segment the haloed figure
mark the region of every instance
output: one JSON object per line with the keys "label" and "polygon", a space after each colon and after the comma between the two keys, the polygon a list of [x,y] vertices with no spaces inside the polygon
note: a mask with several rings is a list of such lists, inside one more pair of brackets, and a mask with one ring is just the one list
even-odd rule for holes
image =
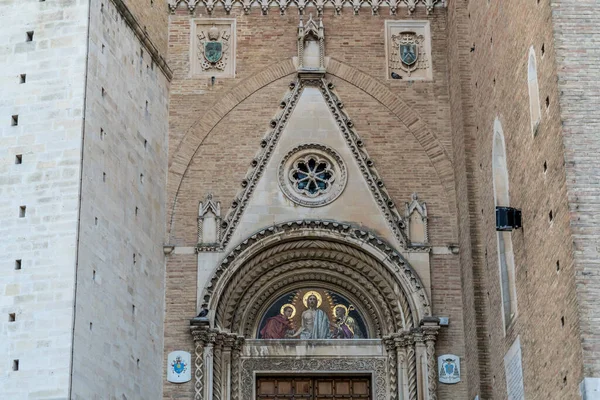
{"label": "haloed figure", "polygon": [[351,305],[347,307],[342,304],[339,304],[334,307],[335,321],[332,325],[333,331],[333,337],[339,339],[354,339],[363,338],[363,335],[354,318],[348,315],[349,311],[351,311],[355,308]]}
{"label": "haloed figure", "polygon": [[268,319],[264,327],[260,332],[261,338],[264,339],[283,339],[290,336],[293,331],[292,325],[290,320],[295,312],[293,306],[289,305],[284,305],[282,308],[282,313]]}
{"label": "haloed figure", "polygon": [[302,314],[302,325],[293,336],[294,337],[300,336],[301,339],[326,339],[331,338],[331,334],[329,326],[330,324],[328,316],[325,312],[318,308],[319,304],[319,299],[316,295],[309,292],[306,302],[307,309]]}

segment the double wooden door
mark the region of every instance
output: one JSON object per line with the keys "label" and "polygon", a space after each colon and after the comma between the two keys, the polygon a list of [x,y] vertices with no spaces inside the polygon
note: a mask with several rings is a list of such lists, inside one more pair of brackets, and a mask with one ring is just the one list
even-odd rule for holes
{"label": "double wooden door", "polygon": [[353,400],[357,399],[364,400],[371,400],[370,378],[366,377],[334,377],[330,376],[314,377],[299,376],[295,377],[290,376],[284,377],[278,377],[266,376],[257,378],[257,400],[336,400],[340,399]]}

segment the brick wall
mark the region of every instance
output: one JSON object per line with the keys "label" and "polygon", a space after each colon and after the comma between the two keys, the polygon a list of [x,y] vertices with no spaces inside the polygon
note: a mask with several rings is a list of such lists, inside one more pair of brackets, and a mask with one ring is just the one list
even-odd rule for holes
{"label": "brick wall", "polygon": [[156,398],[162,392],[164,296],[164,256],[162,248],[164,238],[167,152],[168,81],[113,4],[103,0],[91,0],[90,27],[83,159],[82,193],[78,256],[72,395],[74,399],[134,398],[147,399]]}
{"label": "brick wall", "polygon": [[[128,8],[142,29],[148,36],[162,57],[166,58],[168,44],[167,46],[168,22],[169,14],[167,4],[167,0],[121,0]],[[112,0],[104,0],[106,6]]]}
{"label": "brick wall", "polygon": [[[68,398],[71,357],[73,308],[79,195],[82,120],[84,97],[88,1],[56,1],[20,0],[0,2],[0,84],[2,96],[0,103],[0,255],[0,397],[8,399],[44,399]],[[11,115],[18,115],[18,126],[11,126]],[[25,217],[19,218],[19,206],[26,206]],[[13,371],[13,360],[19,359],[18,371]],[[26,32],[33,32],[32,41],[26,41]],[[22,260],[19,271],[15,269],[15,260]],[[16,155],[22,155],[21,164],[16,164]]]}
{"label": "brick wall", "polygon": [[600,258],[598,243],[600,232],[598,223],[600,188],[598,181],[600,162],[598,155],[600,151],[600,138],[598,131],[600,124],[598,113],[599,98],[598,67],[600,52],[600,46],[594,39],[594,35],[590,33],[597,28],[599,21],[597,3],[585,3],[561,0],[551,0],[555,47],[554,56],[558,65],[558,84],[562,123],[562,138],[565,149],[564,158],[567,179],[566,182],[569,206],[563,211],[568,214],[573,235],[574,271],[577,288],[577,298],[580,312],[579,319],[583,352],[584,377],[600,378],[600,352],[598,348],[600,327],[598,305],[598,297],[600,285],[600,277],[597,272]]}
{"label": "brick wall", "polygon": [[461,281],[462,300],[464,315],[465,358],[461,365],[463,373],[467,375],[468,391],[468,399],[473,399],[477,394],[486,399],[490,398],[488,342],[488,328],[486,324],[489,304],[485,301],[486,284],[482,245],[478,232],[481,227],[479,200],[479,186],[476,177],[476,128],[474,124],[474,116],[471,80],[470,27],[467,3],[454,1],[449,4],[448,15],[448,54],[449,66],[448,70],[454,159],[457,210],[456,214],[460,249]]}
{"label": "brick wall", "polygon": [[[473,153],[474,163],[467,167],[467,176],[476,179],[479,187],[478,199],[471,204],[471,216],[478,215],[479,223],[475,225],[475,233],[483,243],[485,280],[475,290],[485,290],[485,305],[476,303],[475,313],[479,307],[490,309],[484,329],[489,333],[489,347],[481,350],[489,352],[489,364],[481,364],[481,393],[483,398],[505,398],[506,390],[503,357],[516,338],[520,334],[523,356],[525,398],[530,399],[578,399],[578,385],[581,380],[581,348],[578,336],[578,319],[570,227],[570,220],[565,178],[564,153],[556,76],[555,50],[551,23],[551,8],[548,1],[532,2],[511,1],[493,2],[475,0],[468,3],[471,37],[471,90],[474,107],[475,141],[465,141],[465,151]],[[523,210],[523,229],[514,231],[512,237],[515,254],[517,301],[517,318],[504,335],[502,322],[492,178],[492,143],[494,122],[496,117],[502,125],[506,143],[511,205]],[[527,61],[531,45],[536,51],[542,117],[537,137],[531,132],[527,78]],[[553,220],[548,219],[552,210]]]}
{"label": "brick wall", "polygon": [[[297,54],[296,41],[298,17],[294,11],[282,16],[275,12],[264,16],[256,9],[246,16],[235,7],[231,14],[237,19],[236,79],[217,79],[212,87],[209,79],[190,77],[190,13],[182,9],[170,17],[169,48],[169,64],[174,71],[170,100],[169,132],[170,166],[169,191],[169,244],[185,247],[196,245],[198,204],[209,192],[221,203],[225,213],[235,196],[273,116],[279,111],[279,103],[295,73],[289,60]],[[420,9],[412,18],[429,20],[432,26],[434,82],[406,82],[385,80],[384,20],[406,18],[405,13],[392,18],[385,9],[377,17],[365,12],[355,17],[350,11],[334,17],[332,11],[325,14],[326,54],[337,63],[328,78],[336,84],[336,91],[353,121],[396,204],[401,205],[416,191],[427,202],[431,242],[438,247],[457,242],[455,199],[452,166],[453,159],[446,31],[446,12],[441,8],[429,17]],[[175,254],[167,260],[167,304],[165,342],[165,354],[174,350],[193,351],[188,320],[196,314],[196,282],[197,266],[195,254]],[[437,351],[464,355],[460,273],[458,257],[451,255],[432,256],[432,292],[434,315],[450,316],[451,326],[442,330]],[[427,144],[396,115],[388,96],[390,92],[408,105],[410,118],[422,118],[430,134]],[[164,399],[188,396],[193,392],[193,382],[181,385],[165,384]],[[465,399],[467,389],[465,382],[454,386],[441,386],[438,393],[446,399]],[[186,140],[191,136],[197,136],[198,148],[189,148]],[[427,146],[438,146],[437,158],[427,153]],[[227,17],[224,13],[215,12],[214,18]],[[183,160],[188,154],[192,155],[189,163]]]}

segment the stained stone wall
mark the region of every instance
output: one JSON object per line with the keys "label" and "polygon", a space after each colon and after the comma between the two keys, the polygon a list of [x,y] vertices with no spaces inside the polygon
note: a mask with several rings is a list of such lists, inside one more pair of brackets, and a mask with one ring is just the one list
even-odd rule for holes
{"label": "stained stone wall", "polygon": [[[72,337],[73,303],[74,298],[81,152],[82,119],[84,103],[88,1],[59,0],[55,1],[22,0],[0,2],[0,153],[0,397],[7,399],[29,399],[67,398],[69,391]],[[26,206],[25,217],[19,218],[20,206]],[[18,125],[12,126],[11,118],[18,114]],[[18,371],[13,371],[13,361],[18,359]],[[33,32],[32,41],[27,41],[26,32]],[[21,164],[17,164],[16,155],[22,155]],[[16,270],[16,260],[21,260],[20,269]]]}
{"label": "stained stone wall", "polygon": [[[178,9],[170,18],[170,49],[168,62],[174,71],[170,100],[170,154],[168,243],[177,247],[167,260],[167,291],[165,353],[175,350],[194,351],[188,320],[196,314],[196,293],[197,258],[193,248],[197,243],[198,204],[211,192],[215,201],[221,201],[223,214],[227,212],[260,146],[260,141],[270,128],[268,123],[280,111],[279,104],[297,72],[291,58],[297,55],[296,41],[298,18],[297,12],[261,14],[257,8],[246,15],[234,7],[230,16],[216,9],[213,16],[217,18],[237,18],[237,54],[235,79],[216,78],[214,86],[209,78],[190,78],[190,25],[192,18],[206,15],[199,8],[193,16],[185,9]],[[431,21],[432,42],[433,82],[412,82],[386,79],[384,24],[387,19],[403,19],[406,15],[389,16],[387,11],[375,16],[365,12],[356,17],[350,12],[335,17],[332,10],[324,15],[326,57],[331,57],[328,79],[336,85],[335,90],[363,141],[397,207],[401,209],[415,191],[427,204],[429,216],[429,232],[432,245],[443,248],[457,241],[455,210],[446,48],[446,13],[442,8],[428,16],[422,8],[410,18]],[[438,354],[453,353],[464,356],[461,292],[458,257],[449,252],[432,256],[432,294],[434,315],[450,316],[451,324],[440,332],[437,344]],[[455,385],[438,385],[438,396],[445,399],[463,399],[466,395],[466,382]],[[165,382],[164,398],[193,395],[193,383],[174,385]],[[276,193],[255,193],[253,195],[266,201]],[[249,232],[265,226],[243,226]]]}
{"label": "stained stone wall", "polygon": [[91,8],[83,164],[82,191],[78,256],[72,399],[130,398],[151,399],[162,391],[164,294],[164,256],[162,248],[165,226],[167,146],[168,79],[111,1],[91,0]]}

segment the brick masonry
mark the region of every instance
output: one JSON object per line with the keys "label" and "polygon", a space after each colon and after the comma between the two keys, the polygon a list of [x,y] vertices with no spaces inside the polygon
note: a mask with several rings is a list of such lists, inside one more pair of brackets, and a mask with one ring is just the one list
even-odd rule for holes
{"label": "brick masonry", "polygon": [[[174,253],[164,262],[162,243],[188,248],[196,244],[198,204],[210,191],[227,211],[295,72],[297,14],[292,7],[282,16],[275,8],[265,16],[255,7],[246,16],[236,5],[229,16],[216,6],[214,18],[237,18],[237,49],[235,79],[191,77],[190,18],[208,18],[202,6],[192,15],[183,6],[170,15],[164,0],[123,0],[141,29],[136,37],[111,0],[0,1],[0,13],[7,21],[0,30],[0,161],[0,295],[0,356],[1,392],[9,398],[68,398],[125,398],[192,398],[193,384],[166,384],[165,358],[171,350],[193,350],[188,320],[197,313],[197,255]],[[326,55],[330,57],[328,74],[363,140],[394,201],[400,206],[416,191],[428,205],[430,239],[435,247],[458,243],[461,254],[431,256],[433,315],[450,316],[450,327],[442,330],[437,347],[439,354],[451,352],[462,357],[463,381],[457,386],[438,385],[439,399],[502,399],[507,396],[503,358],[518,336],[521,340],[526,399],[580,399],[580,383],[586,377],[587,400],[600,375],[598,351],[598,196],[597,71],[599,50],[592,33],[598,24],[595,4],[571,0],[516,1],[455,0],[427,15],[422,7],[409,17],[403,8],[393,17],[384,6],[376,16],[366,7],[356,17],[349,9],[336,16],[331,8],[325,8]],[[517,317],[505,333],[502,318],[492,179],[492,139],[494,120],[501,123],[506,140],[511,205],[523,210],[524,228],[512,234],[516,267]],[[385,79],[384,20],[423,19],[431,22],[433,82],[410,82]],[[531,134],[526,64],[531,45],[536,53],[542,119],[537,136]],[[149,39],[174,72],[171,85],[139,41],[139,36]],[[18,207],[27,205],[26,218],[18,219]],[[19,114],[19,126],[11,126],[11,116]],[[15,259],[23,259],[22,270],[14,270]],[[19,371],[11,371],[14,359],[19,359]],[[34,31],[33,41],[26,42],[27,31]],[[26,84],[19,84],[20,74],[26,74]],[[15,164],[15,157],[22,154],[22,164]]]}
{"label": "brick masonry", "polygon": [[[467,317],[467,332],[478,331],[480,371],[479,393],[482,398],[506,398],[506,383],[502,359],[518,335],[521,339],[526,399],[580,399],[578,386],[582,378],[582,361],[570,222],[565,173],[563,138],[557,81],[556,50],[551,23],[552,11],[549,1],[534,2],[473,0],[469,2],[467,12],[471,39],[469,51],[471,71],[470,87],[462,86],[472,97],[474,112],[472,122],[475,126],[465,125],[465,153],[472,157],[466,167],[466,174],[477,183],[471,203],[473,246],[473,269],[475,317]],[[523,228],[512,233],[516,267],[517,317],[505,334],[502,324],[501,305],[492,180],[492,140],[496,118],[501,123],[506,141],[511,206],[523,210]],[[529,50],[532,45],[536,54],[542,117],[538,133],[535,137],[531,131],[527,74]],[[476,394],[477,383],[470,387],[470,396]]]}
{"label": "brick masonry", "polygon": [[[298,17],[293,11],[281,16],[275,13],[264,16],[257,9],[245,16],[236,8],[231,12],[237,19],[237,70],[235,79],[216,79],[214,87],[208,78],[190,78],[190,14],[182,9],[170,17],[169,64],[174,72],[170,100],[169,244],[183,247],[196,245],[198,204],[209,192],[228,209],[269,126],[269,122],[279,110],[279,104],[296,72],[290,59],[297,54],[296,37]],[[424,10],[418,10],[413,19],[428,19],[432,25],[433,68],[434,80],[429,82],[408,82],[388,80],[385,76],[384,21],[391,18],[385,11],[380,16],[325,13],[324,22],[326,33],[326,56],[331,57],[328,79],[336,84],[336,92],[344,103],[344,109],[352,119],[396,204],[401,205],[415,192],[428,204],[430,241],[438,247],[457,242],[450,109],[448,86],[448,60],[446,54],[446,15],[443,11],[426,17]],[[196,254],[176,254],[168,257],[165,353],[180,349],[194,352],[189,330],[189,319],[196,314]],[[438,345],[438,352],[464,355],[460,268],[457,256],[439,255],[431,259],[433,308],[436,315],[450,316],[451,326],[442,332]],[[164,399],[191,396],[194,382],[177,385],[165,383]],[[464,382],[454,386],[440,385],[439,392],[441,398],[465,399],[467,387]],[[215,18],[227,16],[215,11]]]}
{"label": "brick masonry", "polygon": [[598,133],[600,122],[597,112],[600,100],[598,95],[600,87],[597,77],[600,54],[600,47],[590,32],[598,27],[599,19],[596,4],[561,0],[552,0],[551,5],[558,81],[559,99],[562,121],[562,133],[568,202],[568,207],[565,211],[569,216],[572,233],[575,278],[580,315],[579,319],[583,352],[583,373],[585,377],[600,379],[600,323],[598,303],[600,292],[600,276],[598,272],[600,257],[598,220],[600,213],[600,187],[598,181],[600,161],[597,155],[600,151],[600,137]]}

